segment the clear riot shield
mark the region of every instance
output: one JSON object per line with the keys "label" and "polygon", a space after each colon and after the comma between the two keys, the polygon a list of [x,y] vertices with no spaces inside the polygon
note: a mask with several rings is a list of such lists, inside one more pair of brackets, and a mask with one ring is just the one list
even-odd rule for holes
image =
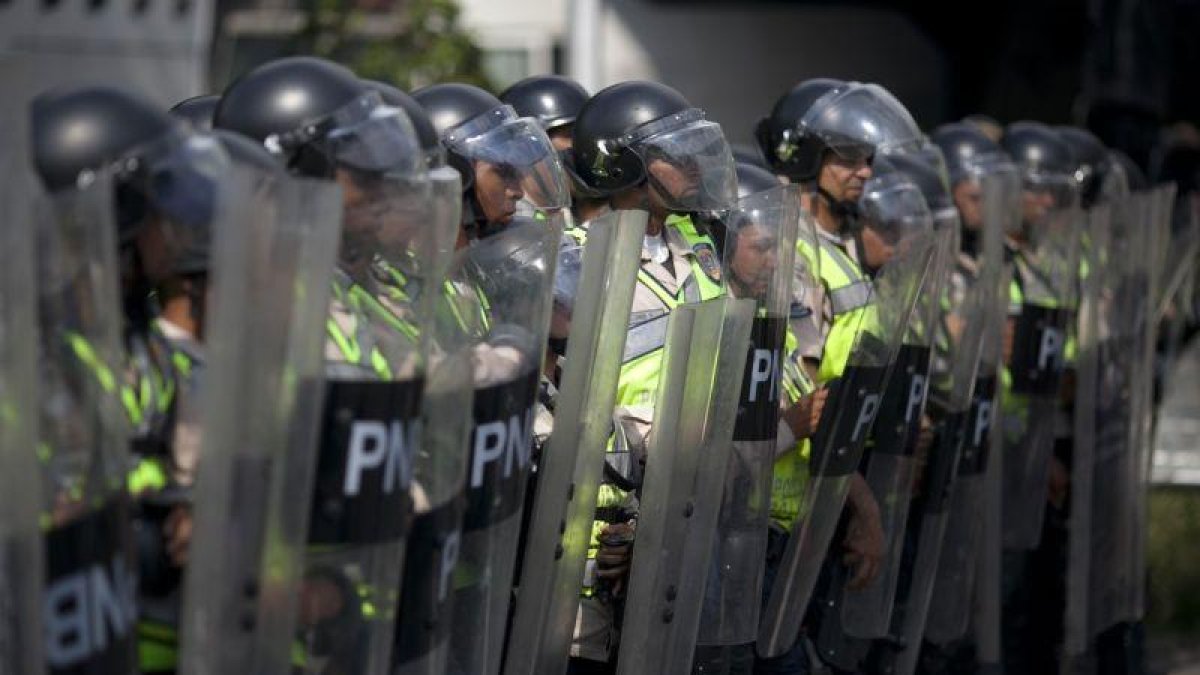
{"label": "clear riot shield", "polygon": [[698,304],[681,305],[671,313],[668,324],[663,369],[657,389],[653,429],[641,491],[637,537],[635,541],[617,670],[620,675],[690,672],[706,577],[691,570],[708,570],[720,501],[715,498],[724,483],[755,303],[725,297]]}
{"label": "clear riot shield", "polygon": [[1063,650],[1064,668],[1073,668],[1087,652],[1090,644],[1088,611],[1092,552],[1091,548],[1093,503],[1098,451],[1111,445],[1100,445],[1100,433],[1105,423],[1100,417],[1102,397],[1120,390],[1105,392],[1101,385],[1103,381],[1102,340],[1113,333],[1107,322],[1118,318],[1109,312],[1107,291],[1117,288],[1116,268],[1110,266],[1114,252],[1111,246],[1112,210],[1108,205],[1098,205],[1089,210],[1081,254],[1083,262],[1076,333],[1076,377],[1073,426],[1074,445],[1072,454]]}
{"label": "clear riot shield", "polygon": [[[326,388],[319,439],[297,638],[309,667],[351,673],[381,672],[390,666],[405,551],[418,500],[425,501],[425,486],[414,481],[414,469],[423,451],[422,405],[426,374],[426,341],[436,293],[414,290],[440,287],[445,269],[445,242],[458,231],[454,223],[440,220],[426,173],[399,168],[378,173],[342,170],[338,178],[349,185],[343,204],[343,225],[326,328]],[[424,469],[443,469],[442,464],[425,462]],[[443,467],[453,474],[453,463]]]}
{"label": "clear riot shield", "polygon": [[[998,379],[1001,367],[1011,268],[1004,261],[1004,235],[1019,227],[1020,181],[1010,164],[1009,170],[996,172],[981,178],[984,231],[977,279],[967,302],[978,302],[978,336],[968,323],[962,341],[978,340],[978,362],[975,384],[964,411],[957,369],[954,376],[948,427],[961,435],[961,448],[954,482],[941,507],[932,509],[934,521],[929,528],[937,528],[937,520],[945,520],[941,549],[931,581],[923,627],[924,640],[943,647],[965,637],[971,619],[980,552],[989,521],[999,527],[998,475],[992,457],[998,438]],[[922,627],[918,624],[920,599],[909,602],[913,613],[906,618],[904,663],[915,665]],[[964,354],[955,353],[957,368],[965,368]],[[914,580],[913,596],[919,598],[918,580]],[[999,530],[994,532],[999,546]]]}
{"label": "clear riot shield", "polygon": [[504,668],[506,675],[558,675],[566,669],[594,512],[601,478],[626,331],[647,215],[640,211],[616,211],[595,221],[590,228],[571,319],[570,339],[555,414],[555,425],[538,468],[539,486],[533,507]]}
{"label": "clear riot shield", "polygon": [[[1113,206],[1110,223],[1111,249],[1122,253],[1111,257],[1104,266],[1103,299],[1097,319],[1099,371],[1095,382],[1097,389],[1093,397],[1094,419],[1090,503],[1087,495],[1073,495],[1081,510],[1090,504],[1090,515],[1079,514],[1081,523],[1090,518],[1087,543],[1089,550],[1086,584],[1086,607],[1080,597],[1083,589],[1068,587],[1068,621],[1085,622],[1074,612],[1084,612],[1090,638],[1121,621],[1125,613],[1126,591],[1131,575],[1127,548],[1133,523],[1132,477],[1138,439],[1138,420],[1142,398],[1140,389],[1142,361],[1130,354],[1140,354],[1145,332],[1145,324],[1152,312],[1151,281],[1157,243],[1147,224],[1151,211],[1151,196],[1140,192]],[[1067,624],[1072,641],[1069,656],[1082,655],[1077,625]]]}
{"label": "clear riot shield", "polygon": [[121,406],[126,381],[119,339],[120,325],[114,183],[108,173],[97,173],[72,190],[41,198],[35,206],[35,248],[33,255],[38,293],[36,324],[41,334],[37,362],[39,433],[37,444],[41,495],[39,520],[44,544],[44,576],[41,591],[41,639],[46,673],[104,672],[135,673],[137,668],[135,636],[137,563],[124,487],[128,461],[127,424]]}
{"label": "clear riot shield", "polygon": [[450,278],[477,292],[486,309],[486,332],[471,356],[475,388],[467,470],[467,498],[458,563],[453,576],[453,616],[450,634],[450,673],[495,674],[499,671],[510,604],[526,484],[532,465],[532,424],[550,315],[554,273],[563,222],[556,217],[545,221],[533,220],[510,226],[500,233],[478,241],[460,252],[461,271]]}
{"label": "clear riot shield", "polygon": [[838,525],[853,473],[857,470],[868,437],[880,407],[882,396],[905,329],[909,324],[921,288],[929,280],[936,244],[932,235],[911,238],[875,276],[872,285],[872,303],[857,315],[856,339],[842,374],[827,385],[830,389],[816,436],[812,439],[808,486],[800,511],[799,521],[794,526],[759,628],[757,653],[768,658],[782,654],[794,644],[823,562]]}
{"label": "clear riot shield", "polygon": [[1065,368],[1068,338],[1077,306],[1080,238],[1084,225],[1074,186],[1026,185],[1023,192],[1023,223],[1014,261],[1014,280],[1021,293],[1021,306],[1016,321],[1005,396],[1004,521],[1004,544],[1007,549],[1020,550],[1035,548],[1040,540],[1059,405],[1059,390]]}
{"label": "clear riot shield", "polygon": [[321,395],[321,352],[330,281],[340,228],[341,192],[332,182],[267,177],[247,172],[230,183],[247,193],[231,202],[245,211],[228,217],[253,226],[217,228],[212,247],[212,285],[207,320],[206,386],[202,397],[204,433],[195,490],[194,532],[185,583],[180,672],[196,675],[235,672],[278,672],[288,668],[297,613]]}
{"label": "clear riot shield", "polygon": [[43,473],[36,454],[38,382],[36,370],[38,352],[33,255],[32,190],[15,163],[0,163],[0,248],[8,257],[0,271],[0,409],[5,423],[0,424],[0,489],[6,503],[0,511],[0,675],[44,674],[45,670],[41,626],[44,555],[38,517],[42,509],[41,482],[30,479]]}
{"label": "clear riot shield", "polygon": [[812,220],[801,221],[800,194],[797,186],[782,186],[742,198],[725,223],[723,274],[733,297],[752,299],[756,306],[750,344],[743,368],[741,393],[711,561],[697,641],[699,645],[733,645],[753,643],[760,615],[772,483],[779,419],[782,368],[786,354],[784,344],[795,269],[797,227],[802,223],[814,238]]}
{"label": "clear riot shield", "polygon": [[[1141,621],[1145,616],[1146,554],[1148,512],[1147,507],[1155,421],[1155,406],[1154,399],[1156,354],[1161,317],[1174,292],[1168,285],[1177,282],[1169,276],[1151,276],[1149,296],[1157,301],[1151,306],[1154,311],[1141,326],[1143,341],[1138,352],[1138,393],[1136,434],[1131,474],[1132,479],[1130,520],[1126,545],[1129,559],[1129,575],[1126,582],[1124,619],[1131,622]],[[1174,260],[1171,226],[1176,189],[1174,183],[1156,187],[1151,191],[1148,224],[1153,244],[1161,253],[1153,259],[1160,265],[1157,269],[1164,270],[1168,264],[1183,264]],[[1173,270],[1168,273],[1177,276]]]}
{"label": "clear riot shield", "polygon": [[[927,279],[918,292],[916,303],[904,329],[901,345],[882,399],[866,450],[865,478],[879,506],[884,536],[884,559],[878,576],[861,589],[845,588],[843,577],[834,582],[840,586],[840,617],[838,633],[860,640],[888,636],[900,572],[911,497],[918,471],[918,443],[929,387],[932,348],[935,338],[942,294],[950,260],[950,244],[957,245],[956,232],[947,228],[934,232],[932,218],[918,187],[903,176],[903,181],[876,193],[869,181],[859,205],[865,205],[866,228],[880,227],[873,222],[871,202],[890,203],[892,212],[888,216],[906,221],[902,227],[914,233],[900,236],[909,237],[926,233],[935,237],[934,248]],[[884,220],[884,229],[898,229],[902,226],[887,224]],[[840,635],[833,638],[834,646],[841,642]],[[821,634],[828,633],[823,621]],[[903,205],[905,201],[913,202],[912,206]]]}
{"label": "clear riot shield", "polygon": [[[999,358],[999,339],[1007,302],[1006,273],[1002,257],[1004,223],[996,218],[985,218],[980,258],[962,259],[955,274],[962,275],[964,294],[945,293],[948,302],[941,320],[947,342],[947,375],[937,396],[942,425],[925,470],[909,587],[903,612],[892,620],[897,649],[894,671],[900,675],[912,675],[916,670],[924,634],[934,605],[946,606],[948,599],[938,597],[934,589],[946,582],[959,597],[964,631],[968,603],[972,596],[969,583],[961,583],[969,574],[965,550],[972,546],[960,546],[961,536],[951,540],[956,546],[953,556],[948,556],[948,533],[974,535],[977,529],[967,518],[977,518],[977,499],[979,479],[987,453],[985,445],[995,390],[995,373]],[[1008,182],[1015,196],[1015,171],[984,174],[979,179],[982,189],[988,182]],[[969,533],[950,527],[971,528]]]}
{"label": "clear riot shield", "polygon": [[419,306],[426,300],[431,303],[431,317],[425,334],[428,358],[426,382],[421,405],[422,441],[414,457],[413,481],[420,488],[414,492],[412,528],[407,543],[391,658],[394,675],[442,675],[447,667],[453,575],[461,545],[461,527],[465,504],[466,447],[474,389],[470,355],[484,329],[480,299],[472,289],[436,279],[445,279],[458,230],[461,210],[461,180],[457,171],[447,167],[431,173],[433,211],[429,221],[434,228],[437,253],[432,259],[438,267],[426,270],[430,279],[406,276],[377,261],[376,271],[389,281],[386,293],[407,298]]}

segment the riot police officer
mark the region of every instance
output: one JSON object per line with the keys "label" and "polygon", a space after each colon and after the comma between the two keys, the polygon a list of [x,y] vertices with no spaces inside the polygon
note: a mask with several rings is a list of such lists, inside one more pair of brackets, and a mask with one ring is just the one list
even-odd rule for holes
{"label": "riot police officer", "polygon": [[[514,108],[519,115],[537,119],[563,157],[565,163],[569,164],[572,145],[572,130],[579,111],[589,98],[587,91],[572,79],[558,75],[536,75],[525,79],[511,86],[500,94],[500,100]],[[572,212],[575,222],[581,225],[607,212],[607,200],[589,190],[579,182],[572,180]]]}
{"label": "riot police officer", "polygon": [[[573,656],[602,671],[615,645],[614,625],[632,538],[632,491],[637,487],[637,456],[644,456],[646,436],[652,419],[654,394],[661,365],[667,316],[680,304],[719,297],[725,293],[717,252],[711,239],[698,228],[693,213],[732,208],[736,195],[734,164],[722,131],[675,90],[657,83],[633,81],[610,86],[593,96],[577,115],[573,136],[574,149],[569,169],[584,186],[605,196],[613,209],[642,209],[650,212],[638,284],[635,288],[629,336],[617,392],[617,437],[608,458],[607,480],[598,499],[598,540],[592,544]],[[588,667],[577,661],[573,668]]]}
{"label": "riot police officer", "polygon": [[[196,375],[202,365],[202,338],[209,243],[227,197],[224,184],[234,160],[271,173],[278,168],[260,147],[232,135],[194,134],[140,98],[115,89],[90,88],[44,96],[35,103],[35,161],[48,184],[64,186],[71,175],[119,166],[115,216],[122,227],[123,285],[126,311],[125,334],[130,363],[120,397],[137,432],[132,446],[139,463],[129,478],[129,488],[139,499],[138,539],[140,556],[141,668],[144,672],[167,672],[175,668],[179,616],[180,570],[186,558],[190,529],[190,496],[199,450]],[[71,131],[82,128],[92,133],[82,136]]]}
{"label": "riot police officer", "polygon": [[[420,443],[419,424],[425,367],[420,331],[427,320],[422,306],[390,297],[374,272],[380,262],[399,266],[436,284],[437,256],[435,225],[427,218],[430,189],[426,159],[407,113],[390,105],[346,68],[317,58],[297,57],[276,60],[254,69],[231,84],[221,96],[213,124],[258,140],[298,176],[334,181],[341,187],[343,200],[340,247],[326,329],[326,399],[312,500],[308,558],[301,598],[299,628],[307,661],[353,672],[385,667],[390,657],[399,576],[414,506],[425,498],[420,485],[413,482],[412,462]],[[391,472],[364,471],[354,430],[361,424],[382,424],[409,455],[395,459],[408,467],[395,479]],[[381,510],[395,514],[381,530],[372,523]],[[368,486],[341,480],[350,471]]]}
{"label": "riot police officer", "polygon": [[[1006,461],[1004,480],[1005,551],[1003,633],[1006,668],[1025,669],[1046,667],[1046,650],[1034,650],[1038,639],[1034,625],[1041,611],[1033,604],[1045,599],[1035,593],[1030,565],[1034,562],[1048,502],[1061,507],[1065,498],[1066,474],[1062,460],[1055,456],[1055,436],[1067,419],[1060,407],[1060,389],[1067,364],[1067,332],[1073,321],[1074,304],[1078,291],[1078,249],[1081,226],[1074,214],[1079,202],[1078,161],[1068,144],[1053,129],[1037,123],[1021,122],[1009,125],[1001,144],[1022,172],[1022,225],[1011,239],[1015,271],[1010,293],[1010,317],[1015,329],[1004,401],[1006,456],[1021,457],[1020,461]],[[1048,353],[1045,344],[1056,347]],[[1040,340],[1041,349],[1031,345]]]}

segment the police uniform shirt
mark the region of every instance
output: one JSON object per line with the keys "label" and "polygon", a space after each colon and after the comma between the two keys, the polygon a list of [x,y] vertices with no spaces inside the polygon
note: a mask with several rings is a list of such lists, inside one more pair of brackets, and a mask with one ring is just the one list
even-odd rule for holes
{"label": "police uniform shirt", "polygon": [[[793,326],[798,342],[798,352],[804,358],[820,361],[824,352],[824,346],[834,321],[833,305],[824,283],[814,284],[801,302],[812,308],[821,307],[821,312],[812,312],[813,321],[800,324],[799,330]],[[826,242],[834,245],[855,262],[859,263],[859,257],[853,239],[830,233],[818,226],[816,230],[818,237]]]}
{"label": "police uniform shirt", "polygon": [[[173,374],[176,380],[175,399],[175,420],[170,449],[170,476],[174,484],[185,487],[191,486],[194,482],[200,453],[202,435],[200,394],[201,384],[200,370],[203,364],[203,347],[191,334],[163,318],[155,319],[155,327],[166,341],[171,351]],[[176,354],[188,364],[186,372],[182,372],[176,361]]]}
{"label": "police uniform shirt", "polygon": [[[654,261],[653,240],[648,234],[641,250],[641,271],[670,293],[682,297],[681,291],[693,273],[693,261],[696,255],[687,245],[682,236],[674,227],[668,225],[663,227],[659,240],[665,244],[669,257],[663,262]],[[621,422],[624,439],[631,451],[644,453],[653,415],[652,405],[618,406],[615,417]],[[671,310],[640,276],[635,285],[631,310],[631,324],[636,322],[642,317]]]}

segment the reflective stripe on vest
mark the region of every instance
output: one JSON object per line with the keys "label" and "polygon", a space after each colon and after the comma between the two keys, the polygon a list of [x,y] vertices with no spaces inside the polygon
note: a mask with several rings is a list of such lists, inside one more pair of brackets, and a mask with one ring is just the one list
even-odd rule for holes
{"label": "reflective stripe on vest", "polygon": [[[813,251],[809,242],[801,241],[797,244],[798,253],[819,266],[821,280],[830,298],[833,317],[825,342],[818,372],[818,383],[823,384],[841,375],[860,331],[868,327],[869,313],[874,304],[874,287],[858,264],[836,245],[822,238],[817,243],[818,251]],[[819,255],[819,261],[813,259]]]}
{"label": "reflective stripe on vest", "polygon": [[[326,325],[328,334],[349,364],[368,365],[363,360],[362,349],[356,336],[346,335],[334,318],[328,317]],[[376,347],[372,346],[369,357],[369,364],[381,379],[391,379],[391,371],[386,359]],[[357,307],[357,303],[347,298],[338,284],[333,283],[334,298],[351,308]],[[354,317],[355,323],[358,324],[358,318]]]}

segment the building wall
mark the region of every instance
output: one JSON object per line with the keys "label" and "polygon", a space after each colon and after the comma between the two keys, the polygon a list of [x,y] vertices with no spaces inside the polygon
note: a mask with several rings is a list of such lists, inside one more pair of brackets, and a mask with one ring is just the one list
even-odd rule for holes
{"label": "building wall", "polygon": [[640,0],[606,0],[602,25],[601,81],[606,84],[634,78],[656,79],[675,87],[726,127],[727,136],[736,141],[751,142],[753,124],[766,112],[777,97],[802,79],[823,76],[876,81],[890,89],[904,102],[923,125],[932,126],[942,120],[946,85],[942,58],[937,49],[911,22],[898,13],[868,9],[731,3],[727,5],[669,6],[651,4]]}
{"label": "building wall", "polygon": [[[629,79],[655,79],[674,86],[726,127],[727,134],[736,142],[752,141],[752,127],[777,96],[802,79],[819,75],[877,81],[893,91],[926,127],[943,121],[947,87],[944,59],[935,44],[904,16],[888,10],[741,2],[661,5],[639,0],[600,0],[599,22],[594,32],[598,60],[596,82],[605,85]],[[549,50],[568,39],[567,23],[571,0],[461,0],[464,24],[474,32],[486,50],[529,48],[531,55],[525,74],[550,71]],[[517,78],[509,77],[495,83],[501,88]]]}

